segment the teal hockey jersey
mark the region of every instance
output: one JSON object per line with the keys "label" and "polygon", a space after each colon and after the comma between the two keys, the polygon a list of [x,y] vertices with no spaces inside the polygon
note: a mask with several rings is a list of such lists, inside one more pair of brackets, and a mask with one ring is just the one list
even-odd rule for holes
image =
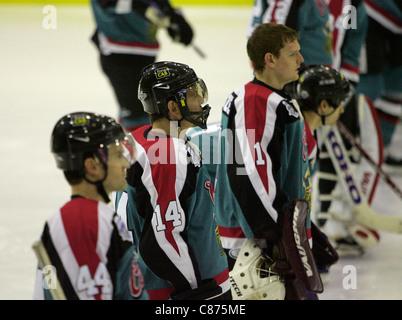
{"label": "teal hockey jersey", "polygon": [[331,42],[332,44],[331,31],[331,24],[328,7],[325,0],[255,0],[250,24],[248,34],[250,35],[256,26],[262,23],[274,22],[286,25],[299,32],[299,42],[301,46],[300,52],[304,59],[305,65],[320,64],[331,65],[332,61]]}
{"label": "teal hockey jersey", "polygon": [[[244,238],[263,237],[268,233],[278,228],[282,214],[290,200],[305,198],[310,204],[311,188],[306,130],[297,110],[292,103],[283,92],[279,92],[255,79],[234,91],[227,100],[223,108],[222,119],[222,131],[220,137],[220,162],[217,166],[215,194],[215,210],[223,247],[228,249],[240,246]],[[308,219],[307,229],[310,230],[310,223]]]}
{"label": "teal hockey jersey", "polygon": [[182,292],[197,288],[203,280],[213,278],[222,289],[222,293],[230,290],[227,258],[221,247],[217,224],[214,216],[213,191],[211,180],[206,169],[202,164],[198,149],[190,142],[153,132],[150,126],[144,126],[133,132],[137,152],[136,157],[137,161],[129,171],[127,179],[129,185],[124,193],[120,193],[117,198],[117,212],[121,215],[126,215],[128,229],[132,231],[134,240],[139,250],[139,261],[144,278],[145,287],[150,299],[167,300],[173,291]]}

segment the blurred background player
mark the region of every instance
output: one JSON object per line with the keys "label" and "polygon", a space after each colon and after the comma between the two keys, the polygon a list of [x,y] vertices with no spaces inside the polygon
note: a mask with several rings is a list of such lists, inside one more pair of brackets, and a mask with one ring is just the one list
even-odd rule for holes
{"label": "blurred background player", "polygon": [[[370,100],[361,94],[353,94],[359,82],[360,62],[359,57],[362,46],[366,38],[368,25],[368,20],[363,0],[344,0],[340,1],[330,0],[328,4],[332,26],[332,50],[333,58],[332,67],[342,72],[352,86],[352,94],[345,103],[345,112],[341,115],[340,120],[361,143],[373,159],[381,166],[383,161],[382,148],[382,136],[378,121],[376,112]],[[330,158],[323,140],[322,134],[319,128],[320,146],[321,152],[318,175],[319,201],[316,214],[319,225],[332,240],[336,240],[336,248],[340,254],[363,254],[368,245],[372,246],[372,242],[365,241],[365,239],[375,239],[374,243],[378,243],[379,237],[377,232],[360,225],[359,232],[353,231],[339,219],[342,215],[351,217],[352,205],[342,198],[346,190],[342,189],[333,164]],[[377,187],[379,176],[375,171],[359,153],[353,149],[349,141],[342,139],[354,167],[354,173],[369,204],[373,201]]]}
{"label": "blurred background player", "polygon": [[[146,299],[148,295],[144,291],[144,284],[142,275],[135,257],[135,250],[130,236],[123,222],[107,204],[109,200],[108,194],[113,191],[124,190],[127,184],[125,178],[126,172],[133,160],[133,154],[128,151],[133,150],[121,126],[112,118],[102,115],[86,112],[76,112],[64,116],[56,124],[51,135],[51,150],[55,158],[57,167],[62,170],[67,181],[71,187],[71,200],[51,216],[46,222],[41,238],[61,286],[66,299],[73,300],[77,299],[84,300],[99,299],[103,300],[116,299]],[[52,299],[48,288],[43,286],[49,274],[44,274],[38,269],[34,295],[34,299]]]}
{"label": "blurred background player", "polygon": [[[305,67],[300,71],[300,75],[295,88],[296,99],[304,118],[306,131],[306,138],[308,146],[310,166],[312,176],[317,169],[316,163],[319,158],[319,150],[317,146],[316,135],[316,130],[323,126],[334,126],[340,117],[344,112],[344,104],[350,97],[353,90],[347,79],[340,73],[334,69],[323,65],[317,66],[309,66]],[[338,254],[334,252],[331,256],[323,255],[315,249],[313,244],[314,257],[322,279],[326,283],[328,279],[326,278],[330,266],[334,264],[338,258]],[[325,236],[321,234],[321,237],[327,237]]]}
{"label": "blurred background player", "polygon": [[195,125],[205,129],[210,109],[209,105],[205,105],[208,95],[207,89],[204,83],[188,65],[174,62],[164,61],[154,63],[144,69],[140,80],[138,96],[143,105],[144,111],[149,114],[152,125],[143,126],[132,133],[138,150],[137,163],[129,169],[127,191],[117,197],[117,212],[127,216],[127,223],[139,248],[140,260],[145,279],[146,287],[150,299],[166,300],[209,299],[231,299],[227,259],[220,245],[219,235],[214,217],[212,184],[206,168],[202,165],[201,156],[198,147],[186,139],[185,131]]}
{"label": "blurred background player", "polygon": [[329,10],[325,0],[310,1],[308,0],[292,0],[288,1],[280,0],[255,0],[249,27],[247,35],[251,36],[252,32],[259,24],[273,22],[286,25],[291,28],[297,31],[299,36],[299,42],[301,46],[300,52],[304,58],[304,64],[311,65],[323,64],[324,65],[331,65],[333,60],[331,49],[331,34],[332,28],[329,16]]}
{"label": "blurred background player", "polygon": [[315,130],[323,126],[327,125],[331,126],[335,125],[340,116],[344,113],[344,104],[351,94],[351,86],[346,78],[340,73],[334,69],[323,65],[316,66],[307,66],[301,69],[300,74],[295,90],[297,102],[303,115],[306,126],[306,131],[307,141],[309,148],[309,156],[311,163],[313,172],[315,169],[315,161],[318,155],[318,151],[314,134]]}
{"label": "blurred background player", "polygon": [[92,38],[99,50],[100,58],[100,64],[104,73],[108,78],[116,96],[119,107],[119,120],[126,132],[130,132],[139,127],[149,123],[149,117],[143,110],[141,103],[137,96],[138,83],[142,69],[156,60],[159,52],[159,43],[156,35],[162,24],[166,27],[169,35],[173,41],[181,43],[186,46],[192,42],[193,36],[193,29],[184,17],[181,11],[172,7],[169,0],[131,0],[127,1],[105,0],[90,0],[96,25],[96,31]]}
{"label": "blurred background player", "polygon": [[373,101],[379,117],[383,136],[385,151],[385,163],[399,169],[402,168],[402,153],[400,141],[402,139],[400,131],[398,138],[394,135],[396,128],[402,116],[402,36],[402,2],[395,0],[364,0],[369,21],[368,32],[361,56],[362,64],[360,79],[357,91],[364,94]]}

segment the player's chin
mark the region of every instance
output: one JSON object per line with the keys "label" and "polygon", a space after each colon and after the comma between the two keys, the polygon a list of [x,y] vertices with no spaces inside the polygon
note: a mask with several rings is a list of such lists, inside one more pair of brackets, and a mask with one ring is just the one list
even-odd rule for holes
{"label": "player's chin", "polygon": [[126,189],[127,185],[127,183],[126,179],[123,179],[120,183],[117,189],[121,191],[122,190]]}

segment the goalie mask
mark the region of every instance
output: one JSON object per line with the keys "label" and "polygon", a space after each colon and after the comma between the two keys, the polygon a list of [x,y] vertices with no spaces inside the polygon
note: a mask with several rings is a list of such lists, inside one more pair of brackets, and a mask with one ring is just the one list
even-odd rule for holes
{"label": "goalie mask", "polygon": [[[87,112],[76,112],[68,114],[60,119],[56,124],[53,130],[51,138],[51,151],[55,158],[57,167],[65,171],[73,171],[78,173],[88,182],[96,185],[99,192],[107,203],[110,201],[105,191],[102,183],[107,178],[108,160],[108,149],[113,145],[123,145],[123,155],[131,165],[134,161],[134,150],[132,137],[126,135],[120,124],[110,117],[98,114]],[[84,166],[84,160],[89,157],[95,157],[103,164],[105,171],[105,177],[100,181],[94,182],[90,181],[85,177]]]}
{"label": "goalie mask", "polygon": [[[206,123],[211,109],[209,105],[204,105],[208,99],[208,90],[203,80],[197,77],[196,73],[188,65],[174,62],[164,61],[152,64],[143,69],[138,88],[138,98],[142,103],[145,112],[152,114],[161,114],[170,120],[168,116],[168,110],[167,105],[168,101],[173,100],[178,103],[183,119],[184,119],[206,130]],[[198,96],[202,110],[194,112],[189,110],[188,103],[189,96],[194,96]]]}
{"label": "goalie mask", "polygon": [[271,270],[273,266],[273,262],[268,256],[264,255],[261,249],[259,248],[254,239],[246,239],[242,246],[232,271],[230,271],[230,280],[233,300],[283,300],[285,297],[285,286],[279,275]]}

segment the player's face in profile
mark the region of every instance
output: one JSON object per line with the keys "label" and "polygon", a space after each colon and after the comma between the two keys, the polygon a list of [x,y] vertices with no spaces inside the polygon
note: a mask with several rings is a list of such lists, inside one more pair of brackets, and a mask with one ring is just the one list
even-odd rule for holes
{"label": "player's face in profile", "polygon": [[121,190],[125,189],[127,185],[126,178],[126,170],[131,166],[124,154],[125,150],[122,144],[113,144],[108,147],[108,163],[107,161],[108,168],[108,172],[107,177],[104,183],[105,189],[109,192]]}
{"label": "player's face in profile", "polygon": [[301,64],[304,60],[300,52],[300,46],[297,40],[287,43],[280,51],[279,57],[277,59],[277,67],[276,65],[277,73],[281,77],[281,82],[284,84],[297,80],[299,77],[299,69]]}
{"label": "player's face in profile", "polygon": [[334,110],[333,106],[329,108],[328,116],[326,119],[326,125],[335,125],[337,122],[342,113],[344,113],[343,102],[341,102],[338,107]]}

